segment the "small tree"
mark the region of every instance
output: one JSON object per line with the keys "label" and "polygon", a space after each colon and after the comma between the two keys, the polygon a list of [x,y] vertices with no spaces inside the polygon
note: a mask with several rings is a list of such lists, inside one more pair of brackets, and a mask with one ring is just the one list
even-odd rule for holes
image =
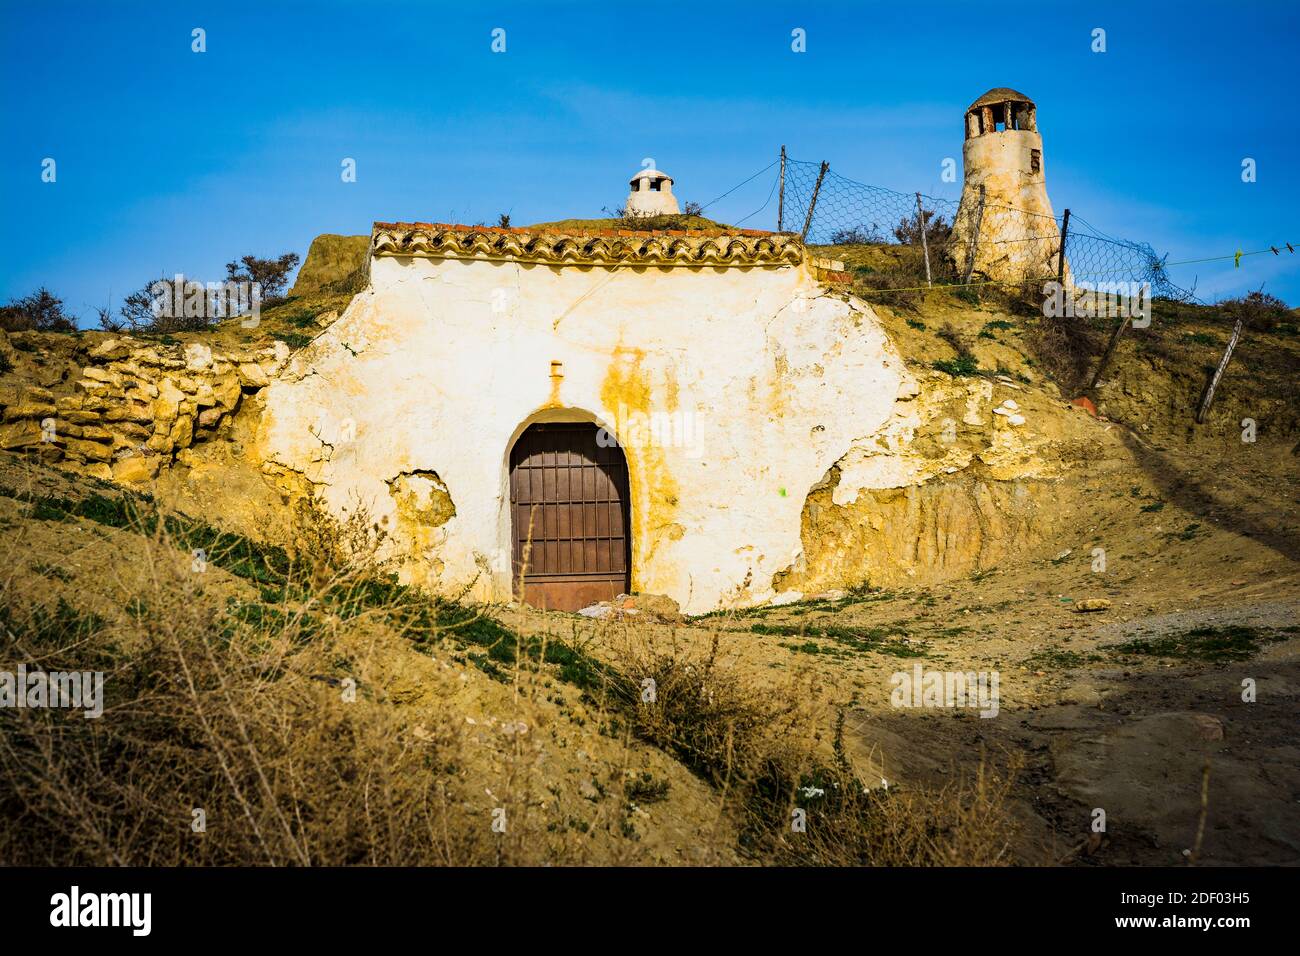
{"label": "small tree", "polygon": [[169,326],[172,318],[160,315],[155,310],[156,296],[154,290],[159,283],[173,284],[173,279],[161,278],[147,284],[124,298],[119,313],[124,324],[134,331],[141,332],[157,331],[164,332],[178,330]]}
{"label": "small tree", "polygon": [[884,239],[879,233],[875,224],[872,224],[872,228],[869,230],[860,225],[836,230],[831,237],[831,245],[862,245],[883,243]]}
{"label": "small tree", "polygon": [[296,253],[288,252],[275,259],[263,259],[250,255],[243,256],[238,262],[232,261],[227,264],[227,277],[229,281],[259,283],[261,288],[261,299],[263,303],[271,302],[282,297],[288,281],[288,274],[301,261]]}
{"label": "small tree", "polygon": [[1280,322],[1288,318],[1291,313],[1284,301],[1275,296],[1264,292],[1261,288],[1243,297],[1221,301],[1218,306],[1226,316],[1234,321],[1241,319],[1245,327],[1250,330],[1266,332],[1274,330]]}
{"label": "small tree", "polygon": [[96,307],[95,311],[97,316],[99,326],[102,331],[113,333],[120,333],[125,331],[127,324],[123,319],[115,318],[110,304],[110,306]]}
{"label": "small tree", "polygon": [[[951,225],[947,223],[942,215],[928,209],[925,210],[926,240],[931,247],[935,247],[949,239],[952,231]],[[913,213],[908,217],[903,217],[893,231],[894,236],[899,243],[911,245],[921,243],[920,217],[918,213]]]}
{"label": "small tree", "polygon": [[7,331],[43,331],[70,332],[76,329],[74,318],[64,311],[62,300],[52,294],[47,288],[42,286],[34,293],[14,300],[0,308],[0,329]]}
{"label": "small tree", "polygon": [[[218,320],[211,306],[212,301],[203,287],[191,281],[164,277],[149,283],[125,297],[119,312],[123,324],[134,332],[162,334],[189,331],[200,331],[210,327]],[[111,331],[110,326],[101,318],[101,326]],[[187,305],[200,306],[187,311]]]}

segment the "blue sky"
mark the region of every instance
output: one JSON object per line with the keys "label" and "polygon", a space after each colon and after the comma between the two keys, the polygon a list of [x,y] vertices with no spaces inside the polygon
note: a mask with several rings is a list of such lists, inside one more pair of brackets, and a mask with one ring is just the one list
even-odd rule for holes
{"label": "blue sky", "polygon": [[[1300,4],[1278,3],[816,3],[467,3],[87,2],[0,2],[0,70],[5,138],[0,156],[1,300],[47,285],[83,316],[164,273],[218,280],[232,257],[305,251],[315,234],[365,234],[374,220],[492,221],[504,211],[518,224],[599,213],[624,201],[628,178],[647,156],[675,177],[678,196],[707,203],[772,161],[783,142],[799,160],[828,160],[838,173],[861,182],[956,199],[961,185],[941,182],[942,161],[961,156],[963,108],[989,87],[1011,86],[1036,99],[1051,198],[1109,234],[1148,242],[1175,261],[1300,240],[1300,80],[1296,80]],[[1208,300],[1258,287],[1300,303],[1300,255],[1175,268],[1173,277]],[[766,174],[709,209],[714,218],[734,222],[762,207],[773,180]],[[775,201],[745,225],[775,228]],[[1257,162],[1257,182],[1242,183],[1240,163],[1248,156]],[[206,30],[207,53],[190,52],[194,27]],[[340,162],[356,159],[357,182],[341,182]],[[491,52],[491,30],[506,29],[506,53]],[[792,53],[790,33],[804,28],[808,52]],[[40,181],[45,157],[57,161],[57,182]],[[1106,29],[1107,52],[1090,51],[1096,27]]]}

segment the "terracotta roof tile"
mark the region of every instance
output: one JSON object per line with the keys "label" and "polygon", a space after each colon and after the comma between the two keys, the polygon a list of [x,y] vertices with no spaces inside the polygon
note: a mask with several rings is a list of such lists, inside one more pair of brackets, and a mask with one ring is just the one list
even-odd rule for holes
{"label": "terracotta roof tile", "polygon": [[375,256],[413,256],[440,258],[531,261],[553,264],[684,266],[787,266],[803,262],[804,247],[797,236],[757,230],[671,230],[585,229],[473,226],[439,223],[374,223],[370,248]]}

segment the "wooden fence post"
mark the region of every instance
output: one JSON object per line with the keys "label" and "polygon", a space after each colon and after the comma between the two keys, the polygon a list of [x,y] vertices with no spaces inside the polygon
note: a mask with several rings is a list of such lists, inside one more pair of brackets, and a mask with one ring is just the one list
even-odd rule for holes
{"label": "wooden fence post", "polygon": [[985,184],[980,184],[979,201],[976,213],[975,224],[968,252],[968,263],[962,285],[968,285],[975,265],[976,252],[985,204]]}
{"label": "wooden fence post", "polygon": [[777,232],[783,232],[784,210],[785,175],[786,165],[786,146],[783,144],[780,151],[780,177],[779,198],[778,225]]}
{"label": "wooden fence post", "polygon": [[1207,387],[1206,393],[1196,419],[1198,424],[1203,424],[1213,400],[1215,390],[1227,367],[1241,333],[1243,325],[1243,318],[1239,317],[1235,323],[1232,335],[1224,353]]}
{"label": "wooden fence post", "polygon": [[1071,211],[1067,208],[1064,213],[1060,244],[1058,255],[1058,273],[1057,280],[1063,287],[1064,277],[1065,252]]}
{"label": "wooden fence post", "polygon": [[918,214],[918,222],[920,231],[926,270],[927,287],[932,286],[931,268],[928,252],[927,227],[925,213],[922,203],[921,195],[918,191],[916,194]]}
{"label": "wooden fence post", "polygon": [[805,241],[806,237],[811,225],[813,216],[819,193],[825,174],[829,167],[828,162],[822,161],[819,173],[811,199],[803,229],[800,235],[801,242]]}

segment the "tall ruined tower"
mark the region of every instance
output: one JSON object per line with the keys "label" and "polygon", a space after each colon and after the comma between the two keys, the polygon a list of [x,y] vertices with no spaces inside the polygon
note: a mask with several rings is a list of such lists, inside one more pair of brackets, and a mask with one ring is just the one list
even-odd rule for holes
{"label": "tall ruined tower", "polygon": [[[974,245],[974,274],[1005,282],[1056,276],[1061,234],[1046,190],[1042,140],[1037,127],[1036,106],[1027,96],[1009,88],[994,88],[975,100],[965,112],[964,179],[960,213],[954,227],[953,257],[962,273],[970,268],[971,240],[978,226],[978,240]],[[981,186],[985,205],[980,210]]]}

